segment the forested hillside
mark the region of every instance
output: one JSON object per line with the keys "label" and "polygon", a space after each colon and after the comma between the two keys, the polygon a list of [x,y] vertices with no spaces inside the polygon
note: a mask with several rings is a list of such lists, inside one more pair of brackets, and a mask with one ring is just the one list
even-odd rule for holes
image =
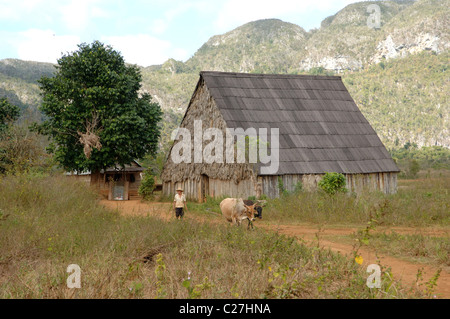
{"label": "forested hillside", "polygon": [[[370,1],[349,5],[334,15],[324,19],[319,29],[307,31],[297,25],[274,19],[254,21],[221,35],[212,36],[189,60],[184,62],[171,59],[162,64],[140,69],[143,77],[142,90],[150,93],[161,105],[166,113],[164,144],[172,127],[176,127],[189,101],[201,70],[209,70],[256,73],[333,74],[340,75],[355,101],[387,147],[400,147],[409,142],[422,146],[442,145],[450,148],[449,125],[449,107],[447,97],[450,93],[448,69],[450,39],[448,30],[450,11],[450,1],[429,0],[409,1]],[[20,106],[26,116],[39,119],[38,107],[40,102],[39,90],[36,80],[43,76],[52,74],[54,67],[50,64],[7,59],[0,61],[0,97],[6,96],[14,104]],[[370,28],[367,23],[370,13],[366,10],[371,3],[380,7],[380,28]]]}

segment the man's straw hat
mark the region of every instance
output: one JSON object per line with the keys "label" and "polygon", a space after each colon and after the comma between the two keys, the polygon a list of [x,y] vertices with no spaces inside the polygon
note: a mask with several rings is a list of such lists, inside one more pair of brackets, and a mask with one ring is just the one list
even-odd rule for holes
{"label": "man's straw hat", "polygon": [[179,187],[179,188],[176,189],[176,191],[182,191],[183,193],[183,189]]}

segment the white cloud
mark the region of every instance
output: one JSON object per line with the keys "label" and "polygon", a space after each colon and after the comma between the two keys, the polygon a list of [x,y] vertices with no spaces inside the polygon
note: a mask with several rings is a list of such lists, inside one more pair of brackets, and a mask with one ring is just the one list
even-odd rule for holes
{"label": "white cloud", "polygon": [[108,13],[98,5],[101,2],[98,0],[73,0],[68,4],[60,7],[60,11],[62,15],[62,20],[68,29],[74,32],[80,32],[86,30],[91,22],[96,18],[100,18],[107,17]]}
{"label": "white cloud", "polygon": [[15,20],[19,19],[25,15],[30,13],[34,10],[38,8],[42,1],[43,0],[18,0],[14,1],[8,0],[0,0],[0,18],[3,20]]}
{"label": "white cloud", "polygon": [[62,17],[65,24],[68,29],[74,31],[78,31],[82,30],[87,27],[88,21],[87,3],[81,0],[79,4],[77,1],[73,1],[65,6],[61,8]]}
{"label": "white cloud", "polygon": [[156,19],[152,21],[151,31],[155,34],[160,34],[164,33],[167,29],[169,25],[169,21],[166,19]]}
{"label": "white cloud", "polygon": [[[1,50],[8,55],[23,60],[54,63],[65,54],[78,50],[78,46],[82,41],[79,36],[69,35],[56,35],[53,30],[30,29],[22,32],[10,32],[0,31],[0,37],[2,41],[0,45]],[[114,50],[120,51],[126,62],[143,66],[161,64],[170,58],[185,61],[189,56],[188,52],[184,49],[173,46],[169,41],[163,40],[144,34],[139,34],[135,35],[103,37],[99,41],[112,46]]]}
{"label": "white cloud", "polygon": [[4,21],[10,23],[8,29],[18,31],[25,28],[45,29],[47,28],[56,30],[60,30],[67,33],[78,34],[87,30],[95,25],[96,19],[110,16],[108,2],[104,0],[71,0],[67,1],[53,0],[0,0],[0,24]]}
{"label": "white cloud", "polygon": [[6,3],[6,1],[2,1],[1,3],[0,1],[0,19],[5,20],[14,20],[18,18],[19,16],[18,12],[13,9],[15,8],[13,8]]}
{"label": "white cloud", "polygon": [[171,57],[176,60],[182,61],[186,61],[190,56],[189,52],[187,50],[180,48],[176,48],[172,50],[171,51]]}
{"label": "white cloud", "polygon": [[120,51],[122,55],[127,63],[135,64],[146,67],[150,65],[161,64],[170,58],[182,60],[186,59],[187,53],[185,50],[173,47],[169,41],[162,40],[145,34],[138,34],[135,35],[103,37],[101,41],[112,46],[115,50]]}
{"label": "white cloud", "polygon": [[77,44],[81,42],[79,36],[70,36],[66,35],[60,36],[55,34],[53,30],[49,30],[30,29],[22,32],[12,33],[1,32],[2,38],[11,49],[17,52],[17,58],[23,60],[29,60],[43,62],[56,63],[59,58],[65,53],[73,51],[77,49]]}
{"label": "white cloud", "polygon": [[[161,34],[167,30],[170,25],[178,18],[190,10],[193,9],[204,14],[211,14],[212,10],[217,9],[217,3],[211,1],[199,0],[193,0],[185,1],[176,0],[174,1],[165,1],[164,3],[168,6],[160,18],[153,20],[152,23],[151,31],[156,34]],[[183,20],[188,22],[188,18]]]}

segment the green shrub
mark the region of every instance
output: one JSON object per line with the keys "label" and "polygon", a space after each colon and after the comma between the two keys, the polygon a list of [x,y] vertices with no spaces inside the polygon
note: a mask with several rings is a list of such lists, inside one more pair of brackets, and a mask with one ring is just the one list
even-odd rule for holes
{"label": "green shrub", "polygon": [[418,173],[420,170],[420,165],[418,161],[414,159],[412,159],[409,164],[408,171],[408,173],[409,177],[414,178],[416,178]]}
{"label": "green shrub", "polygon": [[138,191],[140,196],[145,200],[149,200],[153,197],[153,193],[155,186],[155,182],[154,175],[148,170],[144,172],[142,181]]}
{"label": "green shrub", "polygon": [[278,187],[280,196],[288,196],[289,194],[289,192],[285,187],[281,177],[278,177]]}
{"label": "green shrub", "polygon": [[299,181],[295,184],[294,189],[294,193],[297,194],[303,191],[303,186],[302,181]]}
{"label": "green shrub", "polygon": [[326,192],[327,194],[332,195],[336,194],[338,192],[343,192],[345,193],[347,191],[346,186],[346,179],[344,175],[340,173],[331,172],[327,172],[322,179],[318,184],[319,188]]}

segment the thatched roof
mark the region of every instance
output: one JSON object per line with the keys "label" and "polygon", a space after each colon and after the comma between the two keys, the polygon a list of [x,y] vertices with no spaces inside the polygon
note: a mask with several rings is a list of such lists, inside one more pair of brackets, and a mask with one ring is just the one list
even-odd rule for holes
{"label": "thatched roof", "polygon": [[374,130],[356,105],[339,76],[278,75],[266,74],[250,74],[215,72],[201,72],[199,84],[203,80],[229,128],[268,128],[280,128],[280,165],[277,175],[288,174],[319,174],[327,172],[337,172],[350,174],[384,172],[398,172],[399,170]]}

